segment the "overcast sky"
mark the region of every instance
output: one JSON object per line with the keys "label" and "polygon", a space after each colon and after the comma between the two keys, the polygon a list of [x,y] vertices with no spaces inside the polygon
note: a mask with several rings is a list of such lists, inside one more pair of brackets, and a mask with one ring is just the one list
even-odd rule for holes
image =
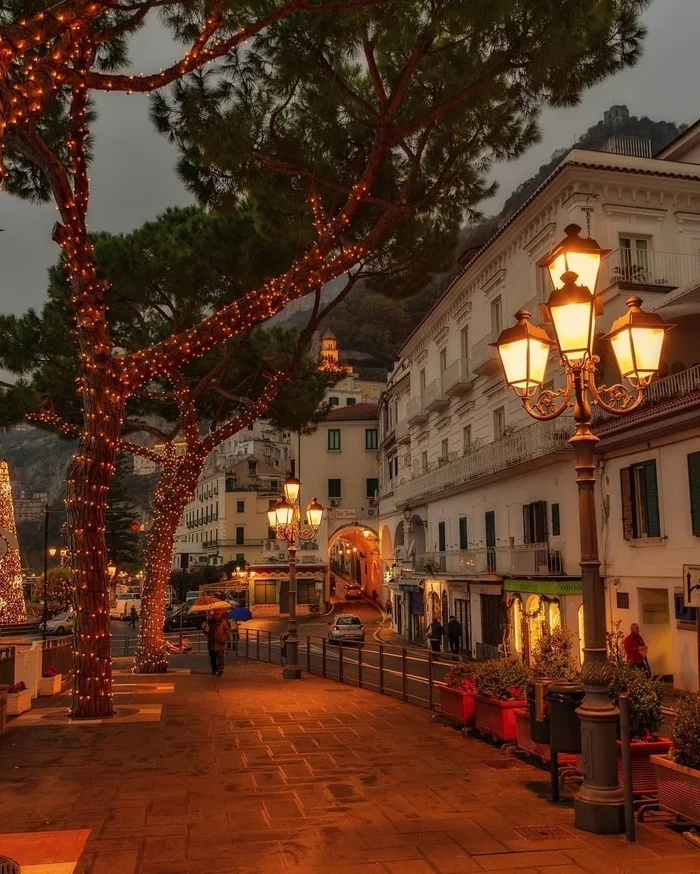
{"label": "overcast sky", "polygon": [[[511,190],[548,160],[553,150],[570,145],[576,137],[602,118],[603,111],[613,104],[627,104],[632,115],[646,115],[653,119],[691,123],[700,117],[699,75],[700,0],[655,0],[645,16],[649,32],[640,64],[588,92],[579,106],[569,110],[547,111],[542,117],[542,141],[516,163],[499,165],[494,174],[501,187],[493,201],[481,205],[486,214],[498,211]],[[135,95],[111,94],[98,97],[99,120],[94,131],[97,137],[96,156],[91,172],[92,186],[90,221],[91,230],[126,231],[161,213],[167,206],[188,203],[188,196],[174,173],[175,149],[153,131],[147,116],[147,98]],[[45,293],[47,268],[57,259],[58,249],[51,241],[50,232],[57,215],[53,207],[30,205],[0,193],[0,254],[1,262],[0,312],[21,312],[29,306],[40,306]],[[136,72],[146,72],[166,65],[176,49],[162,30],[156,25],[144,29],[133,42],[132,55]]]}

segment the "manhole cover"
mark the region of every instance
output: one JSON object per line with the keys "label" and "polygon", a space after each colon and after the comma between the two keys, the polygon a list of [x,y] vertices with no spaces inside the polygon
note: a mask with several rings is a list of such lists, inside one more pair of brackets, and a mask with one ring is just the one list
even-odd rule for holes
{"label": "manhole cover", "polygon": [[567,838],[571,836],[569,831],[565,827],[555,825],[549,826],[539,826],[514,828],[515,833],[525,840],[533,842]]}
{"label": "manhole cover", "polygon": [[0,856],[0,874],[20,874],[20,868],[19,864],[5,857]]}

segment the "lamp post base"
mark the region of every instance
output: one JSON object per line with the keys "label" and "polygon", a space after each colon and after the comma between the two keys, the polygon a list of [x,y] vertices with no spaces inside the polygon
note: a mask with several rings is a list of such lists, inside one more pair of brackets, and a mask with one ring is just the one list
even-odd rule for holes
{"label": "lamp post base", "polygon": [[297,666],[284,666],[282,674],[283,679],[301,679],[302,673],[301,668]]}
{"label": "lamp post base", "polygon": [[574,801],[575,825],[576,829],[595,834],[622,834],[625,830],[625,822],[624,803],[623,799],[608,802],[583,799],[577,796]]}

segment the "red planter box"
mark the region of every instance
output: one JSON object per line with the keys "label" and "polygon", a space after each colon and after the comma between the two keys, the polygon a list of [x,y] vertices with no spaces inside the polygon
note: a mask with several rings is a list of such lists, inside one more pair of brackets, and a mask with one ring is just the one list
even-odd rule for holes
{"label": "red planter box", "polygon": [[[516,711],[515,715],[516,725],[516,741],[519,749],[521,749],[540,759],[543,763],[547,763],[551,761],[551,745],[533,741],[531,736],[530,717],[528,711]],[[570,754],[560,753],[558,756],[558,763],[562,765],[575,764],[576,754]]]}
{"label": "red planter box", "polygon": [[475,703],[474,705],[475,692],[463,691],[441,685],[439,688],[441,713],[463,725],[473,725],[474,721],[474,717]]}
{"label": "red planter box", "polygon": [[654,768],[658,790],[658,800],[661,807],[676,814],[686,821],[696,824],[700,824],[700,771],[679,765],[666,757],[654,755],[650,761]]}
{"label": "red planter box", "polygon": [[[657,741],[647,742],[633,742],[630,746],[632,765],[632,774],[633,794],[638,795],[656,793],[658,789],[656,769],[650,759],[651,756],[661,756],[668,752],[671,746],[671,741],[660,737]],[[617,762],[618,780],[622,786],[624,779],[621,754],[621,742],[617,740]],[[578,770],[583,771],[582,756],[578,753],[575,758]]]}
{"label": "red planter box", "polygon": [[525,700],[502,700],[489,698],[476,694],[475,699],[475,724],[477,729],[483,733],[502,741],[516,741],[516,712],[524,710]]}

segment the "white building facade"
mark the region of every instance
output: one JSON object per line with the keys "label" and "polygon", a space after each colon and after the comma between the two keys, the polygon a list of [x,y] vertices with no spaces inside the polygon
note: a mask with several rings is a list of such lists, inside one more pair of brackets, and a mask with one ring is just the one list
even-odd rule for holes
{"label": "white building facade", "polygon": [[[383,566],[396,632],[420,641],[431,618],[456,615],[464,627],[463,650],[478,658],[517,651],[525,660],[544,629],[562,624],[582,642],[583,630],[576,481],[569,441],[574,425],[567,415],[548,423],[533,422],[506,384],[492,344],[517,310],[527,308],[537,325],[542,322],[538,306],[550,295],[549,277],[536,265],[564,236],[565,226],[575,223],[610,252],[602,266],[597,288],[606,309],[595,325],[601,335],[623,311],[630,293],[678,326],[667,335],[660,380],[650,391],[646,406],[627,420],[594,417],[599,435],[599,541],[611,623],[620,620],[624,631],[636,620],[649,644],[653,672],[671,675],[678,688],[698,688],[697,644],[689,629],[694,618],[678,598],[685,564],[700,563],[697,538],[700,526],[700,461],[700,367],[700,300],[693,297],[700,280],[700,167],[693,127],[655,159],[575,149],[466,267],[404,344],[380,406],[380,535]],[[602,382],[619,382],[607,342],[597,342]],[[553,354],[547,369],[548,387],[562,387],[564,372]]]}

